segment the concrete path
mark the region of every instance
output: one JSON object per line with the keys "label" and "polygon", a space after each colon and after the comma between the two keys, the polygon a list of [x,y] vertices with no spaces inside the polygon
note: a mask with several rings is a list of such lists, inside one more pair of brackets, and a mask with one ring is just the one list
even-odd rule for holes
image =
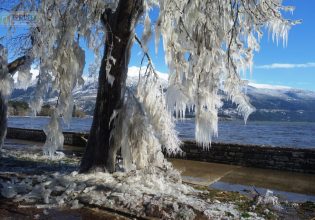
{"label": "concrete path", "polygon": [[305,174],[293,172],[282,171],[267,169],[261,169],[214,163],[202,162],[185,160],[175,159],[170,159],[175,168],[182,171],[183,179],[186,182],[208,186],[217,181],[233,184],[237,184],[249,186],[252,186],[289,192],[304,194],[310,194],[315,196],[315,175],[311,174]]}

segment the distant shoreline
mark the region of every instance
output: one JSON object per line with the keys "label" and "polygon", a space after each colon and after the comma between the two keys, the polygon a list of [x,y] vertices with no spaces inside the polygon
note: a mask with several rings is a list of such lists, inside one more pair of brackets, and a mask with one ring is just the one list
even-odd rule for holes
{"label": "distant shoreline", "polygon": [[[247,123],[254,122],[270,122],[289,123],[309,123],[314,124],[315,122],[315,121],[302,121],[278,120],[251,120],[249,119],[248,118]],[[39,116],[27,115],[21,115],[23,116],[15,115],[9,115],[8,118],[50,118],[50,116],[43,116],[37,115]],[[219,121],[235,121],[244,122],[244,120],[239,118],[235,118],[219,117]],[[180,119],[175,119],[176,123],[178,121],[184,120],[192,120],[196,117],[189,116],[191,117],[187,117]],[[71,117],[74,118],[84,119],[87,118],[93,118],[93,116],[91,115],[86,115],[83,117]]]}

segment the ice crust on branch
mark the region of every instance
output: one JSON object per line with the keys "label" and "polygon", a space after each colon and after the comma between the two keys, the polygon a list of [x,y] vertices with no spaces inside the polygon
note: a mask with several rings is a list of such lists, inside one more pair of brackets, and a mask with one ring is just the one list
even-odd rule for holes
{"label": "ice crust on branch", "polygon": [[292,8],[284,7],[281,0],[220,0],[216,1],[208,0],[198,0],[194,1],[186,0],[162,0],[154,2],[159,5],[160,11],[159,17],[156,23],[155,31],[156,51],[161,33],[163,40],[163,45],[165,53],[165,60],[170,70],[169,87],[167,93],[167,108],[178,117],[183,117],[186,109],[194,108],[196,113],[196,140],[202,147],[208,147],[212,137],[218,134],[218,109],[222,106],[220,90],[224,91],[229,99],[236,103],[238,112],[244,117],[245,122],[250,114],[255,110],[243,91],[247,84],[240,77],[241,73],[246,74],[246,70],[252,71],[253,61],[253,52],[259,50],[259,42],[262,36],[262,28],[266,27],[272,35],[273,40],[278,42],[281,38],[285,46],[287,43],[288,31],[295,22],[284,19],[281,14],[281,10],[292,10]]}
{"label": "ice crust on branch", "polygon": [[58,112],[58,110],[54,109],[53,113],[50,119],[50,121],[46,128],[45,127],[44,131],[46,135],[46,140],[44,145],[43,148],[44,155],[46,155],[53,159],[55,155],[56,150],[62,149],[63,147],[64,137],[62,133],[62,128]]}
{"label": "ice crust on branch", "polygon": [[[80,44],[80,38],[85,39],[88,46],[94,53],[96,60],[100,60],[101,54],[100,49],[105,41],[105,36],[100,20],[101,15],[106,8],[112,8],[114,11],[117,5],[117,1],[110,0],[106,1],[89,1],[85,2],[75,1],[63,1],[45,0],[40,2],[37,16],[34,24],[33,32],[33,46],[32,51],[34,58],[38,60],[39,66],[39,73],[37,87],[34,97],[30,104],[35,113],[40,111],[43,100],[43,94],[47,93],[49,88],[53,88],[51,92],[57,94],[57,101],[51,121],[45,130],[48,137],[45,146],[44,153],[52,156],[55,150],[60,148],[63,144],[62,129],[60,125],[59,116],[61,116],[66,124],[70,122],[73,105],[73,101],[72,92],[76,85],[80,85],[84,82],[82,76],[85,63],[85,53]],[[37,5],[34,1],[32,5]]]}
{"label": "ice crust on branch", "polygon": [[118,113],[118,119],[115,120],[115,124],[114,137],[117,148],[121,147],[121,151],[123,159],[123,166],[125,170],[140,169],[149,166],[169,167],[162,152],[163,150],[169,155],[181,153],[180,144],[175,127],[174,121],[171,115],[165,107],[165,95],[163,92],[162,86],[159,82],[157,77],[153,72],[152,66],[144,73],[140,73],[139,81],[134,92],[131,88],[127,90],[127,94],[124,106]]}

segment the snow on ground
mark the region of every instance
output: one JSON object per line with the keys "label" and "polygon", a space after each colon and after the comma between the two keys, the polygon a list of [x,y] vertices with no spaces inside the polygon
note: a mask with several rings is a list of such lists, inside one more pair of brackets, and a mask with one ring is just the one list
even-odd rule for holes
{"label": "snow on ground", "polygon": [[[163,168],[151,167],[141,170],[134,170],[128,173],[116,172],[112,174],[100,172],[85,174],[80,174],[75,171],[68,171],[65,169],[60,172],[56,171],[48,172],[42,163],[45,158],[40,158],[42,161],[35,166],[33,172],[23,166],[14,168],[15,172],[11,169],[11,172],[0,170],[0,192],[3,197],[12,199],[20,204],[32,204],[39,208],[66,207],[70,207],[74,209],[91,206],[104,207],[129,213],[139,216],[147,216],[168,219],[198,219],[201,217],[211,219],[241,219],[241,214],[236,205],[232,202],[221,202],[200,196],[207,193],[207,192],[197,190],[191,186],[182,183],[180,173],[171,168]],[[3,150],[1,160],[5,161],[12,157],[16,161],[22,160],[23,164],[29,156],[29,162],[39,158],[21,151],[15,151]],[[60,157],[55,163],[59,166],[67,167],[66,157]],[[249,219],[264,219],[253,213],[249,213]],[[71,165],[77,166],[79,164],[75,163]]]}

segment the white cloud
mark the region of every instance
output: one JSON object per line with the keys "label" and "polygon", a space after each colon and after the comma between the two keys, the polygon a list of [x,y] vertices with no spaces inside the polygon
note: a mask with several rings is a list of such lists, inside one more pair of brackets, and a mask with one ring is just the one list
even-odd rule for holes
{"label": "white cloud", "polygon": [[275,63],[267,65],[263,65],[257,66],[254,68],[261,69],[284,69],[301,68],[306,68],[315,67],[315,62],[307,62],[309,63],[298,64],[282,63]]}
{"label": "white cloud", "polygon": [[250,82],[248,85],[256,88],[263,89],[281,90],[286,90],[291,89],[291,87],[279,85],[263,84],[259,84]]}

